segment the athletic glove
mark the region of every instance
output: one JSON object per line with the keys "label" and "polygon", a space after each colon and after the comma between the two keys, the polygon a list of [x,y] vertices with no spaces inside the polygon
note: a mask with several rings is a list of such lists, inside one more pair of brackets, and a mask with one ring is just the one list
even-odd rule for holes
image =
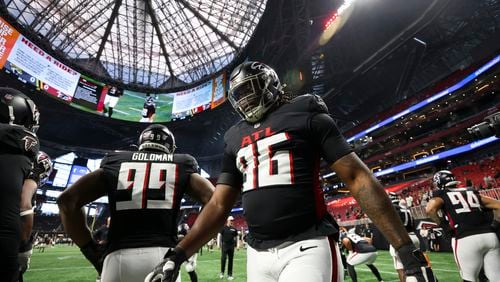
{"label": "athletic glove", "polygon": [[178,247],[169,250],[165,255],[164,258],[145,278],[144,282],[175,282],[179,273],[180,267],[184,261],[188,260],[187,259],[185,251]]}
{"label": "athletic glove", "polygon": [[406,282],[438,282],[434,275],[431,268],[428,265],[428,263],[423,254],[421,250],[417,249],[412,243],[405,245],[398,249],[398,254],[400,258],[404,268],[406,277]]}
{"label": "athletic glove", "polygon": [[80,248],[81,253],[85,256],[88,261],[90,261],[98,273],[101,274],[103,265],[104,255],[106,247],[104,245],[98,244],[93,240],[90,240],[89,242]]}

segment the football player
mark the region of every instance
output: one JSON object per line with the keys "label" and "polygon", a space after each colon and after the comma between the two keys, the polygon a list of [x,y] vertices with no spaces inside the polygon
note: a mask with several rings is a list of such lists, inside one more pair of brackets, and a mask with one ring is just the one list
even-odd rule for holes
{"label": "football player", "polygon": [[[184,267],[190,278],[191,282],[198,282],[198,279],[196,271],[197,261],[197,253],[195,253],[184,263]],[[184,223],[178,226],[178,236],[179,240],[182,240],[187,234],[189,230],[190,229],[188,223]]]}
{"label": "football player", "polygon": [[154,100],[154,97],[151,97],[149,93],[146,96],[145,100],[141,114],[142,118],[141,117],[140,122],[153,122],[156,111],[156,104]]}
{"label": "football player", "polygon": [[[452,246],[456,263],[459,269],[463,281],[477,281],[481,267],[484,265],[484,270],[486,275],[490,281],[500,281],[500,243],[491,225],[493,218],[492,209],[500,213],[500,201],[481,195],[475,190],[469,187],[463,188],[457,188],[458,182],[450,171],[442,170],[434,174],[433,179],[434,191],[431,199],[426,207],[426,211],[430,218],[443,228],[445,232],[449,229],[452,233]],[[449,226],[437,213],[442,210],[449,224]]]}
{"label": "football player", "polygon": [[238,232],[234,225],[234,216],[229,216],[226,221],[226,224],[219,233],[218,236],[219,245],[221,248],[221,270],[219,278],[223,279],[227,260],[227,264],[228,270],[227,272],[229,281],[234,280],[233,273],[233,265],[235,248],[237,247],[238,236]]}
{"label": "football player", "polygon": [[346,259],[347,265],[347,269],[350,277],[353,282],[357,282],[357,275],[354,267],[358,265],[365,264],[372,272],[378,281],[384,282],[378,270],[374,264],[373,264],[378,256],[376,248],[364,238],[355,233],[353,228],[349,231],[351,232],[343,233],[340,238],[344,247],[349,251],[349,255]]}
{"label": "football player", "polygon": [[[203,204],[207,203],[213,192],[214,187],[208,180],[200,176],[196,160],[188,154],[174,154],[175,146],[174,135],[163,125],[155,124],[147,127],[139,136],[139,151],[126,151],[110,153],[103,160],[100,168],[84,176],[62,193],[58,199],[60,213],[65,230],[100,274],[102,281],[111,282],[115,281],[128,282],[143,281],[150,270],[161,261],[166,251],[177,244],[177,222],[181,201],[185,192]],[[108,197],[111,217],[108,235],[108,241],[105,260],[103,247],[94,241],[86,224],[86,219],[80,208],[104,195]]]}
{"label": "football player", "polygon": [[[400,200],[398,196],[395,192],[389,192],[389,197],[392,203],[408,233],[412,241],[416,248],[420,248],[420,242],[415,232],[416,230],[413,216],[403,200]],[[404,268],[400,258],[395,249],[391,244],[390,246],[389,252],[393,258],[394,266],[398,273],[399,278],[400,282],[404,282],[406,278],[404,272]],[[429,260],[426,254],[424,254],[427,260]]]}
{"label": "football player", "polygon": [[242,203],[249,229],[247,237],[247,282],[290,281],[342,281],[343,272],[340,263],[340,257],[334,234],[338,234],[334,221],[327,212],[319,180],[320,159],[323,158],[345,183],[364,211],[398,251],[409,277],[419,281],[428,281],[421,269],[427,264],[421,253],[412,243],[381,185],[366,166],[356,155],[340,133],[325,104],[318,96],[304,95],[293,99],[285,94],[275,70],[263,63],[248,61],[236,67],[230,75],[229,101],[243,119],[228,130],[225,135],[225,146],[222,168],[214,195],[202,211],[190,232],[153,272],[151,281],[174,281],[181,263],[215,235],[223,225],[232,207],[241,194]]}
{"label": "football player", "polygon": [[38,128],[39,113],[35,104],[32,100],[17,90],[3,87],[0,90],[0,202],[0,276],[2,281],[17,281],[19,276],[19,269],[18,254],[22,237],[20,219],[21,210],[20,206],[24,180],[28,179],[39,149],[39,142],[35,133]]}
{"label": "football player", "polygon": [[33,240],[34,238],[31,233],[32,231],[34,217],[33,204],[35,200],[37,188],[43,186],[47,181],[52,170],[52,162],[49,156],[44,151],[39,151],[31,172],[28,178],[24,182],[21,197],[20,209],[21,223],[21,241],[19,251],[19,256],[20,274],[19,281],[23,281],[22,275],[26,272],[29,267],[30,260],[33,250]]}

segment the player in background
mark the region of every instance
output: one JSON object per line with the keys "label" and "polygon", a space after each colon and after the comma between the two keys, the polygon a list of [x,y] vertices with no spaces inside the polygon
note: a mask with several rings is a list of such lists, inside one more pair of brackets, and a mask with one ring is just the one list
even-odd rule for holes
{"label": "player in background", "polygon": [[108,116],[108,117],[112,117],[114,106],[115,108],[117,104],[119,100],[119,99],[123,94],[122,90],[118,89],[116,86],[111,86],[108,90],[104,101],[104,105],[109,107],[103,111],[106,112],[107,110]]}
{"label": "player in background", "polygon": [[354,228],[346,233],[342,233],[344,237],[340,237],[342,243],[349,253],[346,259],[347,265],[347,270],[352,281],[357,282],[357,275],[355,270],[355,266],[363,264],[367,265],[378,281],[384,282],[377,268],[373,263],[374,263],[378,255],[377,250],[369,241],[355,233]]}
{"label": "player in background", "polygon": [[146,96],[142,111],[141,113],[142,117],[140,121],[141,122],[148,122],[152,123],[154,120],[155,115],[156,111],[156,105],[154,99],[154,97],[151,97],[149,93]]}
{"label": "player in background", "polygon": [[2,281],[18,281],[20,268],[19,261],[19,254],[21,238],[25,238],[21,230],[20,217],[22,215],[20,205],[24,182],[28,179],[39,150],[39,142],[35,133],[38,128],[39,113],[34,102],[18,90],[2,87],[0,91],[0,203],[0,277]]}
{"label": "player in background", "polygon": [[24,182],[22,190],[20,206],[21,228],[21,241],[19,249],[19,280],[21,282],[23,281],[23,275],[29,268],[30,261],[33,250],[33,242],[34,238],[32,235],[32,229],[34,221],[34,204],[36,196],[36,191],[38,187],[42,187],[47,181],[52,171],[52,162],[49,156],[44,151],[39,151],[31,172],[28,178]]}
{"label": "player in background", "polygon": [[[420,248],[420,243],[419,239],[416,234],[416,229],[415,222],[410,210],[406,207],[406,201],[400,200],[398,196],[395,192],[389,192],[389,197],[393,205],[408,233],[413,243],[416,248]],[[399,278],[400,282],[404,282],[406,279],[403,265],[396,251],[391,244],[389,251],[393,259],[395,269],[398,273]],[[429,262],[428,257],[424,252],[424,255]]]}
{"label": "player in background", "polygon": [[[84,176],[61,194],[58,200],[62,222],[67,233],[80,248],[83,253],[101,275],[102,281],[111,282],[117,281],[126,282],[143,281],[149,271],[161,261],[166,251],[177,244],[177,222],[182,198],[186,193],[203,204],[207,203],[213,192],[213,185],[206,179],[200,176],[198,164],[194,158],[187,154],[174,154],[175,142],[173,134],[164,125],[156,124],[147,127],[139,136],[139,151],[125,151],[109,153],[103,160],[100,168]],[[93,239],[87,226],[85,216],[81,209],[85,205],[105,195],[108,197],[111,221],[109,228],[106,253]]]}
{"label": "player in background", "polygon": [[229,216],[226,221],[225,225],[219,233],[218,236],[219,245],[221,248],[221,265],[220,267],[221,271],[219,277],[221,279],[223,279],[225,270],[226,262],[227,260],[227,267],[228,280],[233,280],[233,264],[235,248],[237,247],[238,234],[238,230],[234,226],[234,216]]}
{"label": "player in background", "polygon": [[[197,253],[195,253],[189,258],[188,259],[184,264],[185,269],[188,274],[190,278],[191,282],[198,282],[198,279],[196,271],[197,261]],[[178,236],[180,242],[187,234],[189,230],[190,229],[188,223],[184,223],[178,226]]]}
{"label": "player in background", "polygon": [[409,278],[415,281],[428,281],[426,262],[421,252],[415,248],[391,204],[383,188],[363,162],[356,155],[340,133],[321,98],[314,95],[303,95],[293,99],[285,94],[275,71],[264,63],[248,61],[236,67],[230,75],[229,99],[235,110],[244,118],[226,132],[222,169],[214,196],[201,212],[190,232],[154,271],[152,281],[173,281],[177,277],[180,264],[188,257],[193,254],[220,230],[237,199],[242,195],[242,203],[249,229],[247,255],[247,282],[290,281],[343,281],[337,242],[338,231],[334,221],[327,212],[319,180],[320,159],[324,159],[346,185],[363,210],[388,240],[397,248]]}
{"label": "player in background", "polygon": [[[493,221],[493,211],[500,212],[500,201],[481,195],[475,190],[470,187],[462,188],[457,187],[459,183],[451,172],[446,170],[442,170],[434,174],[433,179],[434,191],[432,197],[426,207],[426,211],[429,217],[446,231],[449,230],[452,234],[452,246],[456,263],[459,269],[463,281],[477,281],[481,267],[484,266],[484,270],[486,275],[490,281],[500,281],[500,243],[491,225]],[[446,221],[442,219],[438,214],[441,209],[446,217]]]}

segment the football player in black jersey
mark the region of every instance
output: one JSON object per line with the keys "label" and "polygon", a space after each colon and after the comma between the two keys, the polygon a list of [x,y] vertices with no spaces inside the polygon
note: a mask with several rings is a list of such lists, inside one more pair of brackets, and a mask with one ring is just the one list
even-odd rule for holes
{"label": "football player in black jersey", "polygon": [[0,277],[2,281],[17,281],[19,276],[18,254],[21,241],[20,206],[24,180],[28,178],[39,149],[39,142],[35,133],[38,127],[39,113],[36,106],[32,100],[17,90],[9,88],[0,88],[0,211]]}
{"label": "football player in black jersey", "polygon": [[[118,281],[125,282],[133,282],[142,281],[153,267],[161,261],[168,248],[173,247],[177,244],[177,222],[181,200],[186,193],[203,204],[207,203],[213,192],[213,185],[199,174],[199,168],[195,159],[187,154],[174,154],[175,143],[173,134],[163,125],[155,124],[146,128],[141,134],[139,140],[139,150],[131,152],[127,151],[110,153],[103,160],[100,168],[84,176],[61,194],[58,200],[62,221],[66,232],[80,248],[85,257],[92,263],[98,272],[102,271],[101,280],[108,282]],[[108,197],[111,219],[108,234],[108,240],[105,258],[103,262],[103,248],[93,240],[81,208],[104,195]]]}
{"label": "football player in black jersey", "polygon": [[21,223],[21,241],[19,251],[19,257],[20,273],[19,282],[23,281],[22,274],[28,270],[33,246],[32,238],[33,240],[35,238],[31,235],[34,218],[33,204],[35,200],[37,188],[43,186],[47,181],[52,170],[52,162],[49,156],[44,151],[39,151],[31,172],[28,178],[24,182],[21,197],[20,209]]}
{"label": "football player in black jersey", "polygon": [[[484,270],[486,275],[490,281],[500,281],[500,243],[491,225],[493,221],[493,210],[500,213],[500,201],[481,195],[475,190],[470,187],[462,188],[456,187],[459,183],[451,172],[446,170],[442,170],[434,174],[433,179],[433,184],[436,190],[434,191],[431,199],[427,205],[426,211],[430,218],[445,230],[451,230],[452,234],[452,246],[456,263],[459,269],[463,281],[477,281],[481,267],[484,265]],[[448,223],[441,219],[437,213],[442,210]]]}
{"label": "football player in black jersey", "polygon": [[[389,192],[389,197],[392,203],[411,239],[416,248],[420,248],[420,242],[415,232],[416,230],[415,224],[413,216],[411,212],[407,207],[405,201],[399,198],[399,196],[394,192]],[[398,274],[400,281],[404,282],[406,279],[403,265],[396,251],[392,245],[390,245],[390,253],[393,258],[394,266]],[[424,252],[424,255],[429,262],[428,257]]]}
{"label": "football player in black jersey", "polygon": [[230,76],[229,100],[235,109],[244,118],[226,132],[222,169],[214,196],[201,212],[190,232],[174,251],[167,254],[162,266],[155,269],[155,276],[159,277],[150,281],[173,281],[177,275],[178,265],[214,236],[220,229],[234,204],[241,194],[243,207],[249,228],[247,258],[247,282],[285,281],[343,281],[338,248],[333,235],[338,233],[334,221],[327,212],[319,180],[320,159],[323,158],[345,183],[364,211],[392,244],[397,248],[409,277],[427,282],[421,268],[427,265],[420,251],[415,248],[392,206],[383,188],[370,171],[352,150],[339,131],[325,104],[317,95],[303,95],[291,100],[284,93],[276,72],[268,66],[259,62],[245,62],[234,69]]}

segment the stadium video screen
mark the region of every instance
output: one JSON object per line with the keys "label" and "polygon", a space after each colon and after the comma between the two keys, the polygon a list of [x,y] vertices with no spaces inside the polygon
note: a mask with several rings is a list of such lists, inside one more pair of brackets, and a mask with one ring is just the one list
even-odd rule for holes
{"label": "stadium video screen", "polygon": [[58,163],[54,163],[53,167],[53,171],[55,171],[54,177],[52,180],[52,186],[56,187],[60,187],[64,188],[67,187],[68,180],[70,176],[71,172],[72,165],[68,164]]}
{"label": "stadium video screen", "polygon": [[68,187],[75,183],[78,179],[90,172],[88,168],[83,166],[75,165],[73,165],[71,169],[71,170],[67,184]]}
{"label": "stadium video screen", "polygon": [[[226,77],[224,73],[190,89],[178,92],[170,93],[150,94],[152,100],[144,93],[120,89],[117,95],[110,94],[110,89],[118,89],[114,86],[97,81],[76,71],[60,62],[40,48],[21,34],[6,21],[0,17],[0,63],[0,67],[6,72],[24,83],[33,85],[36,89],[55,97],[81,110],[109,117],[109,107],[113,108],[112,118],[136,122],[167,122],[178,119],[182,119],[215,107],[219,105],[225,101],[227,89]],[[148,115],[148,119],[142,119],[144,111],[148,109],[145,104],[147,100],[155,105],[154,116]]]}

